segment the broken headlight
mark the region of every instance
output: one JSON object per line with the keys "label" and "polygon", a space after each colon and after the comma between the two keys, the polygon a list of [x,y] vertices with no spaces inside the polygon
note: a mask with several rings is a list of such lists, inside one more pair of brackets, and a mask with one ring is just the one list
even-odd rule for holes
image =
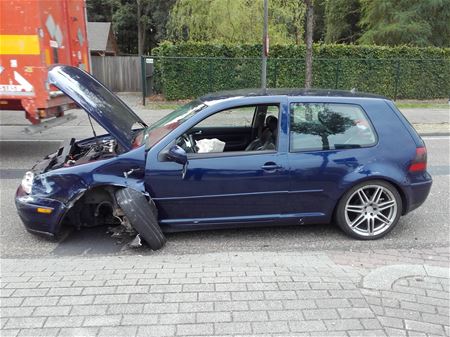
{"label": "broken headlight", "polygon": [[30,194],[32,189],[32,186],[34,178],[34,173],[29,171],[27,172],[26,172],[22,180],[21,185],[24,191],[28,194]]}

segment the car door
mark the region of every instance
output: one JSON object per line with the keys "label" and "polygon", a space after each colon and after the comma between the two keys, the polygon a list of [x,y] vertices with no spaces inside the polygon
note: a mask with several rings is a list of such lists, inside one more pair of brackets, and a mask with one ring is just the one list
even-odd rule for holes
{"label": "car door", "polygon": [[[147,175],[146,184],[158,207],[161,224],[184,226],[215,224],[257,222],[270,222],[281,217],[286,211],[285,207],[288,199],[289,177],[286,151],[281,149],[279,140],[277,150],[251,151],[231,151],[218,153],[190,154],[185,176],[182,176],[182,166],[173,162],[161,160],[153,164]],[[287,135],[280,132],[279,139]]]}
{"label": "car door", "polygon": [[289,162],[291,174],[291,200],[289,212],[296,213],[303,218],[302,222],[325,222],[329,221],[338,198],[348,186],[345,179],[364,163],[371,160],[371,152],[364,149],[376,144],[376,135],[364,111],[359,105],[346,103],[319,103],[315,102],[303,103],[292,102],[290,106]]}

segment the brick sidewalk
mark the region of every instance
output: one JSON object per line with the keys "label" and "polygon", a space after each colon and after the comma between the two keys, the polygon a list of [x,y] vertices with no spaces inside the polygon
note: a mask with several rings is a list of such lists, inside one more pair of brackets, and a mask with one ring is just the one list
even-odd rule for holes
{"label": "brick sidewalk", "polygon": [[387,250],[356,252],[329,251],[306,254],[302,253],[224,253],[176,256],[137,256],[40,259],[2,259],[1,264],[1,336],[122,336],[386,336],[449,336],[449,247],[424,250]]}

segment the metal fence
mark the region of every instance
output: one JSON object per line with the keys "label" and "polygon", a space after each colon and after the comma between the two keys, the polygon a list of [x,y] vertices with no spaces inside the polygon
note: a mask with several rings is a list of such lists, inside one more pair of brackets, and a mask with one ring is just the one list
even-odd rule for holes
{"label": "metal fence", "polygon": [[141,73],[141,61],[139,56],[92,56],[91,59],[93,75],[113,91],[120,92],[139,92],[142,90],[140,73]]}
{"label": "metal fence", "polygon": [[[349,90],[354,88],[359,91],[381,94],[394,99],[401,98],[426,99],[449,97],[450,89],[450,59],[356,59],[352,58],[330,59],[315,58],[313,64],[313,86],[317,88],[340,89]],[[145,78],[145,65],[151,62],[154,67],[154,72],[152,92],[162,93],[167,99],[180,99],[194,97],[213,91],[243,88],[255,88],[260,86],[261,58],[189,57],[142,57],[142,78]],[[305,63],[304,59],[284,58],[269,58],[267,67],[267,86],[274,88],[300,88],[304,86]],[[143,93],[147,92],[144,84]]]}

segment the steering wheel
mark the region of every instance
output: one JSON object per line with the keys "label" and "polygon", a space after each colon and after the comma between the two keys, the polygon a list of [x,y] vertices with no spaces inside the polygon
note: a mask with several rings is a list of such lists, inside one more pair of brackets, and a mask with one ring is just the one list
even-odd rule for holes
{"label": "steering wheel", "polygon": [[190,142],[190,143],[194,153],[198,152],[197,151],[196,141],[195,140],[192,134],[190,134],[188,135]]}
{"label": "steering wheel", "polygon": [[180,137],[180,141],[179,145],[188,153],[196,153],[197,151],[196,143],[194,137],[191,135],[193,134],[184,134]]}

